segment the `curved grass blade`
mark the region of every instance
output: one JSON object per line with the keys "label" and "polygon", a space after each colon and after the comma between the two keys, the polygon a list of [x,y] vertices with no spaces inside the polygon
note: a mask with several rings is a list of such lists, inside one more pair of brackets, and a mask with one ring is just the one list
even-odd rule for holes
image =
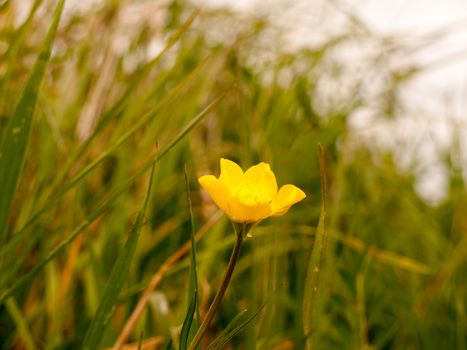
{"label": "curved grass blade", "polygon": [[55,11],[52,22],[43,45],[42,51],[39,55],[17,105],[16,106],[6,128],[0,149],[0,245],[2,247],[6,238],[8,219],[19,179],[29,138],[39,90],[45,71],[46,66],[51,54],[52,44],[55,37],[64,4],[64,0],[60,0]]}
{"label": "curved grass blade", "polygon": [[319,143],[318,148],[318,152],[320,168],[322,195],[322,202],[319,222],[312,250],[308,264],[303,301],[303,325],[306,342],[306,349],[309,350],[312,348],[311,341],[311,337],[314,331],[316,316],[316,303],[319,291],[321,275],[323,267],[322,263],[326,245],[327,233],[325,225],[327,194],[327,183],[325,170],[324,153],[322,146]]}
{"label": "curved grass blade", "polygon": [[238,313],[234,318],[227,326],[223,331],[220,336],[211,343],[206,350],[212,350],[220,348],[226,344],[235,336],[231,334],[236,328],[242,325],[246,318],[248,312],[247,308]]}
{"label": "curved grass blade", "polygon": [[25,283],[36,275],[52,260],[59,254],[80,234],[95,220],[110,207],[114,200],[124,191],[131,186],[134,181],[148,170],[153,164],[159,160],[166,154],[203,119],[217,104],[231,92],[233,87],[219,96],[206,107],[196,116],[178,133],[176,137],[158,152],[156,159],[147,162],[136,172],[131,176],[121,185],[108,196],[99,207],[90,214],[82,224],[78,227],[65,239],[50,252],[48,256],[41,261],[30,271],[17,280],[0,295],[0,304],[17,290]]}
{"label": "curved grass blade", "polygon": [[85,337],[83,344],[83,349],[97,349],[104,333],[106,327],[112,315],[120,293],[127,276],[131,262],[138,240],[149,200],[150,195],[154,178],[155,168],[156,163],[153,163],[147,191],[143,206],[137,218],[136,223],[130,233],[126,243],[122,251],[119,255],[111,273],[98,308]]}
{"label": "curved grass blade", "polygon": [[172,345],[173,343],[172,339],[170,339],[167,344],[165,348],[165,350],[170,350],[172,349]]}
{"label": "curved grass blade", "polygon": [[228,325],[220,335],[208,346],[206,350],[219,350],[223,348],[232,338],[244,329],[253,321],[257,318],[260,313],[279,289],[280,287],[271,293],[259,308],[252,314],[248,318],[248,310],[244,310],[239,313]]}
{"label": "curved grass blade", "polygon": [[191,326],[193,321],[194,315],[197,308],[197,292],[194,292],[188,309],[183,323],[182,328],[180,335],[180,343],[179,350],[186,350],[188,345],[188,340],[190,333]]}

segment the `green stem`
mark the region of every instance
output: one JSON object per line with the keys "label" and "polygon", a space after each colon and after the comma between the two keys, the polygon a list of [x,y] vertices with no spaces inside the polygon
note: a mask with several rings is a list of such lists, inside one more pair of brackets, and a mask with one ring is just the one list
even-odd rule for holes
{"label": "green stem", "polygon": [[243,232],[237,232],[237,238],[231,255],[230,260],[221,285],[217,292],[211,305],[200,327],[194,337],[188,349],[189,350],[194,350],[198,345],[201,341],[211,321],[219,307],[228,285],[230,281],[236,264],[240,253],[241,246],[243,242],[244,238]]}

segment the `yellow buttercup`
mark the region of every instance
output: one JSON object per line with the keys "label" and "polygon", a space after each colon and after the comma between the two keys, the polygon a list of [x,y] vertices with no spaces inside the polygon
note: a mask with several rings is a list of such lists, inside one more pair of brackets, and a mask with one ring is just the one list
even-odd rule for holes
{"label": "yellow buttercup", "polygon": [[240,223],[256,223],[270,216],[279,216],[285,214],[292,205],[304,199],[306,196],[304,192],[296,186],[289,184],[283,186],[278,190],[276,179],[274,174],[271,170],[269,164],[263,162],[251,167],[245,173],[236,163],[221,157],[220,164],[221,173],[218,179],[212,175],[206,175],[199,178],[199,183],[209,194],[213,200],[229,217],[233,222]]}

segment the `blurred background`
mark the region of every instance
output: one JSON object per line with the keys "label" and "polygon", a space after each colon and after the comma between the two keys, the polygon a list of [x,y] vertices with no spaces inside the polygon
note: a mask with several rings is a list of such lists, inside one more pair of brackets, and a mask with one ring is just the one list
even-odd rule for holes
{"label": "blurred background", "polygon": [[[465,101],[467,69],[467,5],[460,1],[429,2],[325,0],[305,1],[243,1],[67,0],[39,92],[24,165],[9,217],[6,243],[0,249],[0,292],[12,291],[0,306],[0,341],[3,349],[79,349],[99,306],[106,283],[144,201],[149,180],[149,167],[155,154],[160,154],[142,230],[119,299],[99,340],[99,348],[112,348],[155,275],[163,275],[124,342],[135,349],[142,334],[142,349],[164,349],[169,339],[177,340],[188,307],[190,253],[173,258],[190,238],[190,231],[201,236],[196,246],[200,312],[203,316],[221,280],[234,239],[231,225],[199,187],[197,176],[219,173],[219,157],[230,158],[246,168],[261,161],[269,162],[280,184],[293,183],[306,191],[307,199],[293,207],[285,217],[267,219],[256,227],[244,250],[220,311],[209,330],[204,349],[244,308],[254,318],[223,349],[428,349],[467,349],[467,192],[467,105]],[[4,0],[0,2],[0,131],[3,135],[52,23],[56,0]],[[317,144],[324,148],[328,186],[325,247],[321,252],[319,294],[314,305],[312,334],[304,332],[304,300],[310,297],[305,283],[322,203]],[[184,171],[193,208],[190,215]]]}

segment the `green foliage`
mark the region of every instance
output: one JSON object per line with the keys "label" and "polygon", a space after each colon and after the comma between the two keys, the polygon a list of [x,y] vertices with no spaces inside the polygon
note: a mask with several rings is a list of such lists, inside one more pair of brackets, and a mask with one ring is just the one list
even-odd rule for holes
{"label": "green foliage", "polygon": [[143,206],[137,217],[136,223],[129,233],[127,240],[113,267],[97,310],[84,339],[83,344],[83,349],[98,349],[100,341],[107,325],[111,318],[119,295],[127,276],[128,272],[140,234],[150,195],[154,176],[155,162],[152,167],[150,179],[146,196]]}
{"label": "green foliage", "polygon": [[306,341],[306,349],[313,349],[312,342],[314,329],[319,322],[320,314],[317,310],[323,303],[320,299],[323,292],[320,283],[322,279],[323,271],[323,260],[325,260],[327,235],[326,226],[327,186],[327,180],[325,172],[325,155],[322,147],[319,143],[318,151],[320,167],[322,195],[322,201],[319,221],[308,264],[307,269],[303,299],[303,318],[304,334]]}
{"label": "green foliage", "polygon": [[[52,20],[52,22],[46,38],[43,44],[43,48],[39,54],[30,76],[18,102],[9,120],[0,145],[0,183],[2,184],[0,188],[0,247],[3,246],[7,232],[7,222],[23,163],[25,153],[29,140],[31,127],[35,111],[36,102],[43,77],[51,53],[53,41],[55,37],[65,0],[61,0],[58,4]],[[35,5],[31,11],[35,11]]]}
{"label": "green foliage", "polygon": [[[350,26],[347,34],[288,54],[263,48],[275,26],[264,19],[246,20],[224,10],[191,10],[182,2],[174,0],[157,20],[150,2],[142,2],[137,23],[127,24],[119,14],[134,2],[108,1],[83,13],[70,9],[58,23],[62,1],[35,1],[23,20],[17,16],[17,1],[0,2],[0,145],[0,229],[3,238],[0,247],[0,349],[79,348],[85,343],[88,348],[108,348],[114,344],[147,289],[151,291],[126,342],[135,348],[183,348],[193,335],[221,281],[235,237],[225,215],[220,217],[195,180],[199,175],[218,174],[219,157],[227,157],[247,167],[259,161],[269,162],[280,183],[292,183],[303,189],[308,197],[282,217],[268,219],[253,228],[252,237],[246,239],[229,288],[200,348],[301,349],[310,344],[315,349],[462,349],[466,347],[467,254],[466,233],[467,194],[458,149],[439,150],[437,155],[448,176],[446,196],[435,204],[426,203],[415,190],[420,169],[416,158],[401,171],[399,154],[408,155],[408,146],[388,151],[366,141],[350,126],[352,117],[364,108],[377,106],[373,120],[389,122],[402,112],[397,97],[402,83],[399,76],[386,74],[382,96],[368,96],[367,75],[345,75],[346,63],[335,60],[338,49],[362,39],[363,32]],[[320,195],[324,171],[328,178],[326,208]],[[385,70],[378,56],[368,60],[368,69]],[[216,34],[218,28],[231,28],[229,40],[219,39]],[[148,190],[148,171],[158,162],[152,189]],[[18,121],[26,116],[27,126],[15,135]],[[324,82],[340,87],[328,94]],[[397,45],[381,39],[377,45]],[[59,8],[52,18],[51,6]],[[321,157],[314,151],[321,144]]]}

